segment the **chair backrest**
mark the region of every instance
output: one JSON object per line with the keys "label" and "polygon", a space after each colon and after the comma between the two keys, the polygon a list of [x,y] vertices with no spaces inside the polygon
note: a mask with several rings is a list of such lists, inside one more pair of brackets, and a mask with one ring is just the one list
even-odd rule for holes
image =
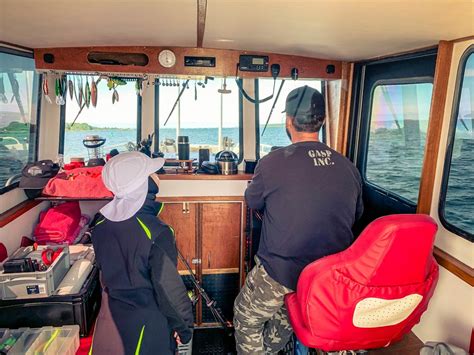
{"label": "chair backrest", "polygon": [[376,220],[366,227],[356,241],[348,250],[344,252],[349,260],[343,269],[345,274],[349,276],[355,281],[368,286],[403,285],[423,282],[431,270],[433,244],[437,229],[437,224],[427,215],[390,215]]}
{"label": "chair backrest", "polygon": [[365,349],[385,346],[400,338],[416,324],[425,310],[434,291],[438,276],[438,267],[432,255],[433,245],[438,225],[427,215],[392,215],[377,219],[367,227],[350,248],[342,252],[317,260],[305,268],[299,278],[296,294],[289,295],[286,300],[291,321],[297,335],[306,345],[320,348],[327,351]]}

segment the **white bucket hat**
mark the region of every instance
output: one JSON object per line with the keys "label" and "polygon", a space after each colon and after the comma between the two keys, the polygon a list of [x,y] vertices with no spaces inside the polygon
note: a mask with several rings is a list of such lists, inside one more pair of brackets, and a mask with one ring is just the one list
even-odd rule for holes
{"label": "white bucket hat", "polygon": [[105,185],[110,191],[114,193],[114,199],[99,211],[108,219],[115,222],[123,221],[133,216],[144,204],[148,190],[148,177],[163,167],[165,161],[162,157],[153,159],[140,152],[126,152],[118,155],[109,160],[102,170],[102,179]]}

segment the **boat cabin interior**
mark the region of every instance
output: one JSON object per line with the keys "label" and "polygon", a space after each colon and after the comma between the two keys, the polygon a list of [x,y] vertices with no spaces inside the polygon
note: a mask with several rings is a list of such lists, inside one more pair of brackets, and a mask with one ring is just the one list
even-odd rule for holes
{"label": "boat cabin interior", "polygon": [[[423,247],[433,256],[432,268],[440,266],[429,290],[421,295],[402,317],[390,324],[368,323],[353,315],[354,329],[371,329],[371,333],[335,332],[334,338],[363,345],[355,348],[309,346],[309,353],[347,351],[374,354],[438,354],[427,342],[444,343],[462,353],[474,353],[474,3],[470,0],[413,1],[241,0],[151,0],[117,1],[1,0],[0,11],[0,263],[0,353],[88,354],[101,301],[101,283],[89,237],[100,209],[114,198],[99,178],[105,162],[126,151],[139,151],[153,158],[165,158],[165,165],[159,171],[159,219],[172,227],[180,255],[177,268],[193,302],[194,332],[192,342],[178,347],[178,354],[236,354],[233,332],[233,306],[258,251],[264,213],[248,208],[245,193],[260,159],[291,143],[286,131],[285,99],[292,90],[304,86],[318,90],[324,96],[326,116],[319,140],[354,163],[361,175],[364,213],[353,227],[355,251],[376,229],[382,235],[406,233],[391,242],[391,250],[378,261],[391,281],[417,267]],[[298,354],[300,343],[310,343],[318,330],[304,328],[307,317],[319,318],[311,303],[300,320],[288,305],[295,336],[279,354]],[[364,348],[382,327],[386,332],[412,317],[414,321],[385,345]],[[438,230],[427,227],[405,231],[405,218],[427,214]],[[327,156],[313,156],[315,165],[327,165]],[[394,300],[392,295],[378,301],[381,310]],[[321,272],[332,266],[330,257],[321,259]],[[72,222],[64,215],[78,212],[78,219]],[[360,257],[369,256],[372,247],[367,244]],[[23,185],[24,180],[40,182],[40,186]],[[344,289],[357,289],[353,280]],[[425,245],[424,234],[435,241]],[[340,305],[339,314],[348,311]],[[325,185],[331,181],[313,181]]]}

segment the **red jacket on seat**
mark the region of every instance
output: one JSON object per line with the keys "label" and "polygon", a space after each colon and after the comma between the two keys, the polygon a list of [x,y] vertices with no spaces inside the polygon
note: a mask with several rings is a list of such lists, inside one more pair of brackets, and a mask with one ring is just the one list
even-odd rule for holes
{"label": "red jacket on seat", "polygon": [[364,230],[351,247],[344,251],[318,260],[307,266],[302,272],[298,281],[297,292],[286,296],[286,303],[291,323],[297,337],[307,346],[329,351],[367,349],[384,347],[399,339],[418,323],[434,291],[438,278],[438,266],[432,255],[433,247],[437,226],[433,219],[425,215],[392,215],[377,219]]}

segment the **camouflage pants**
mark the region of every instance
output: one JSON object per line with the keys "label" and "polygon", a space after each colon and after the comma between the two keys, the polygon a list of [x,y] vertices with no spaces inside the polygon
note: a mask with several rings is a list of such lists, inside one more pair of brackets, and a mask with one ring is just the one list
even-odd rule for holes
{"label": "camouflage pants", "polygon": [[257,264],[250,272],[247,276],[244,287],[241,290],[234,303],[234,322],[236,343],[238,354],[250,354],[254,355],[267,354],[275,354],[284,347],[290,338],[293,332],[289,322],[284,300],[284,295],[293,291],[288,288],[278,283],[268,275],[260,261],[256,258]]}

